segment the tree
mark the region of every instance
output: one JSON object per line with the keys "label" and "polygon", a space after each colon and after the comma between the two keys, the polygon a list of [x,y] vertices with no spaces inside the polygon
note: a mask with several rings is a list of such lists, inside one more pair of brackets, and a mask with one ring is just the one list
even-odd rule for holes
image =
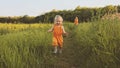
{"label": "tree", "polygon": [[112,14],[117,12],[117,8],[115,6],[109,5],[103,8],[104,12],[108,14]]}
{"label": "tree", "polygon": [[118,13],[120,13],[120,5],[118,5],[117,8]]}
{"label": "tree", "polygon": [[74,9],[76,10],[80,10],[81,8],[82,7],[78,6]]}

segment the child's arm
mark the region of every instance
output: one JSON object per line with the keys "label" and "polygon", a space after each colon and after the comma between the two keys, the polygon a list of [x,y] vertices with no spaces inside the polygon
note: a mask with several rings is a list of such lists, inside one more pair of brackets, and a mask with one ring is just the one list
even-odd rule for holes
{"label": "child's arm", "polygon": [[65,31],[64,26],[62,26],[64,36],[68,36],[68,33]]}
{"label": "child's arm", "polygon": [[52,25],[52,28],[48,30],[48,32],[52,32],[54,27]]}
{"label": "child's arm", "polygon": [[64,28],[64,26],[62,26],[63,32],[65,35],[66,33],[66,32]]}

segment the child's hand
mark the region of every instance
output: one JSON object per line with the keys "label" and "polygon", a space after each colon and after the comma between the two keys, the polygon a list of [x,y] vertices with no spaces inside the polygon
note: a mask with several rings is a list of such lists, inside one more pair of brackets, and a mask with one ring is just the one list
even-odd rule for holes
{"label": "child's hand", "polygon": [[49,32],[53,32],[50,30],[46,31]]}
{"label": "child's hand", "polygon": [[63,32],[63,36],[66,36],[64,37],[68,36],[68,34],[66,31],[64,34]]}

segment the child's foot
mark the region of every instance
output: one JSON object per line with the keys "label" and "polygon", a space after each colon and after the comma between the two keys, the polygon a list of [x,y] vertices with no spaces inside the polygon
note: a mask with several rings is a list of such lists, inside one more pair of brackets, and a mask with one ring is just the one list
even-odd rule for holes
{"label": "child's foot", "polygon": [[54,51],[53,53],[56,54],[57,52],[57,46],[56,48],[55,46]]}
{"label": "child's foot", "polygon": [[56,51],[52,52],[55,54],[58,52]]}

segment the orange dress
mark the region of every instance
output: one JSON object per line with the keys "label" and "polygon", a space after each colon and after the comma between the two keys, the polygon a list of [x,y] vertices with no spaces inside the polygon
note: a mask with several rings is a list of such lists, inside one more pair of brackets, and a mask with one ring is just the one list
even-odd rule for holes
{"label": "orange dress", "polygon": [[63,45],[63,38],[62,33],[63,35],[63,30],[61,24],[60,26],[54,25],[53,32],[53,46],[58,46],[62,47]]}
{"label": "orange dress", "polygon": [[78,25],[78,18],[75,18],[74,23],[76,25]]}

